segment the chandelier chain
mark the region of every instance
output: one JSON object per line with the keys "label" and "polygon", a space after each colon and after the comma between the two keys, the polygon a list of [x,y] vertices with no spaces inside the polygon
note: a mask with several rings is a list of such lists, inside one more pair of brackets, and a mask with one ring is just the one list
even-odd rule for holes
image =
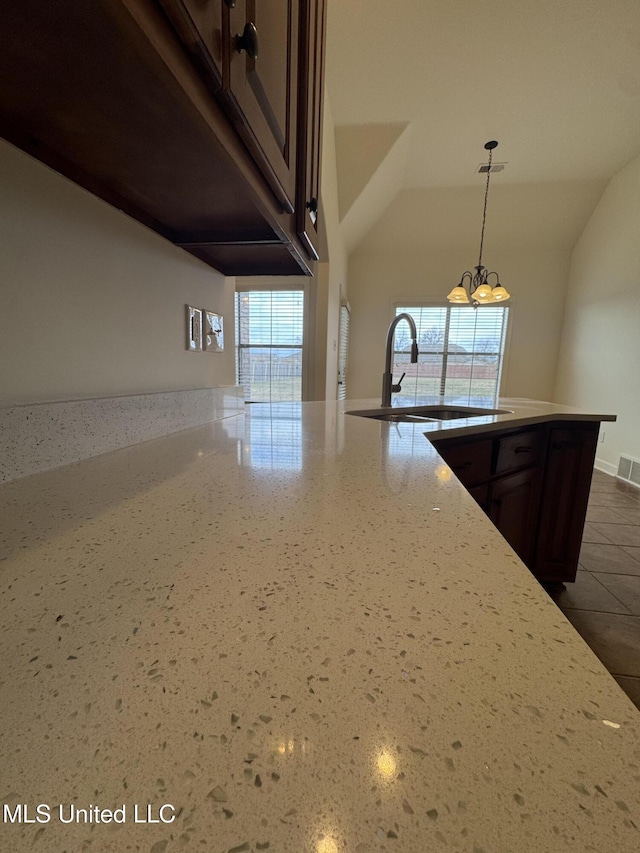
{"label": "chandelier chain", "polygon": [[478,265],[480,268],[482,265],[482,258],[484,238],[487,206],[489,189],[493,150],[489,148],[489,160],[487,174],[487,178],[484,201],[483,217],[481,233],[480,247]]}

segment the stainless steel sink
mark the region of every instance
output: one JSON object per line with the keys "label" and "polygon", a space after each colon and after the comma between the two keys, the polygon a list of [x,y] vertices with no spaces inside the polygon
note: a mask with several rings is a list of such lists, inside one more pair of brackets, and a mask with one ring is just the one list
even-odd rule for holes
{"label": "stainless steel sink", "polygon": [[389,408],[382,408],[367,410],[358,410],[346,412],[346,414],[393,422],[421,423],[500,414],[512,414],[509,410],[459,406],[448,406],[429,405],[424,406]]}

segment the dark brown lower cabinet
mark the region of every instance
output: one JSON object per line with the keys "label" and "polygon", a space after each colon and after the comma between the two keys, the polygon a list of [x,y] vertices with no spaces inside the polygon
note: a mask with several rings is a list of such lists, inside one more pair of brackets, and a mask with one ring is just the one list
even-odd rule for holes
{"label": "dark brown lower cabinet", "polygon": [[488,513],[490,519],[527,566],[532,565],[535,553],[537,525],[541,480],[541,471],[539,467],[533,467],[512,475],[506,476],[496,481],[492,484]]}
{"label": "dark brown lower cabinet", "polygon": [[596,450],[599,423],[595,421],[565,421],[538,424],[517,429],[479,433],[474,436],[433,440],[436,449],[534,575],[542,582],[571,582],[575,580]]}
{"label": "dark brown lower cabinet", "polygon": [[553,427],[549,430],[543,491],[538,526],[538,544],[532,569],[538,579],[557,582],[574,581],[576,573],[587,507],[598,434],[598,423],[589,423],[571,428]]}
{"label": "dark brown lower cabinet", "polygon": [[488,484],[483,484],[478,486],[470,487],[467,490],[469,493],[484,511],[488,514],[489,512],[489,488]]}

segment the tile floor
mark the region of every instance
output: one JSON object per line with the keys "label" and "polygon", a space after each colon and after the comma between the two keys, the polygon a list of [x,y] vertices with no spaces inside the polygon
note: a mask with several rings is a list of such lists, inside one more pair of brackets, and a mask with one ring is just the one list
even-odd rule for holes
{"label": "tile floor", "polygon": [[596,470],[593,477],[576,584],[567,584],[564,590],[548,590],[551,596],[566,616],[636,705],[640,708],[640,490]]}

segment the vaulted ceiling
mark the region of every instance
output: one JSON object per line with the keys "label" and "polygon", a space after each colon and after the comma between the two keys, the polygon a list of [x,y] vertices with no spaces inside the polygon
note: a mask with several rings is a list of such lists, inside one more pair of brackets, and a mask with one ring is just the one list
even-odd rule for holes
{"label": "vaulted ceiling", "polygon": [[[493,160],[507,165],[491,179],[499,217],[501,196],[504,225],[518,209],[523,215],[520,239],[552,239],[570,249],[610,178],[640,152],[640,2],[636,0],[408,0],[329,0],[327,43],[327,85],[336,132],[340,214],[348,245],[351,251],[375,232],[374,225],[386,211],[401,233],[411,221],[438,220],[441,237],[453,239],[460,204],[473,203],[476,223],[480,215],[485,178],[476,171],[486,158],[483,144],[491,138],[500,141]],[[384,242],[388,228],[377,229],[375,240]],[[518,223],[511,221],[510,238],[518,238]]]}

